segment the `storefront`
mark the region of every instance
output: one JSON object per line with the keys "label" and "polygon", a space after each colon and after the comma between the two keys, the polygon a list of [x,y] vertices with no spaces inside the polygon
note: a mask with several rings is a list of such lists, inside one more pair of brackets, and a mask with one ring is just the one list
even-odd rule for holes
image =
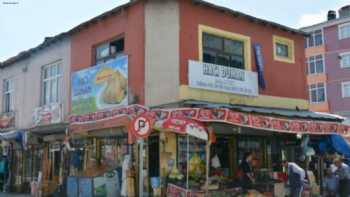
{"label": "storefront", "polygon": [[[284,179],[281,162],[284,159],[297,162],[307,170],[307,161],[302,159],[305,154],[305,136],[312,135],[327,135],[333,133],[346,134],[348,130],[346,126],[339,124],[340,119],[331,115],[322,115],[303,112],[293,111],[288,111],[284,115],[271,111],[272,116],[267,113],[249,112],[221,107],[223,108],[186,108],[164,109],[154,109],[150,111],[150,115],[155,121],[156,135],[159,135],[160,151],[159,166],[160,182],[159,187],[163,187],[163,194],[167,193],[168,196],[188,195],[192,193],[198,196],[203,196],[207,194],[222,193],[222,195],[233,196],[244,193],[239,180],[240,164],[245,153],[250,151],[253,156],[252,166],[256,180],[250,193],[262,193],[267,196],[275,196],[284,191]],[[204,125],[209,134],[209,141],[198,140],[195,136],[187,139],[186,135],[179,135],[181,127],[184,131],[191,120]],[[174,122],[175,125],[165,125],[169,121]],[[207,147],[210,143],[210,151]],[[148,152],[150,158],[152,153]],[[205,177],[208,172],[209,177]]]}

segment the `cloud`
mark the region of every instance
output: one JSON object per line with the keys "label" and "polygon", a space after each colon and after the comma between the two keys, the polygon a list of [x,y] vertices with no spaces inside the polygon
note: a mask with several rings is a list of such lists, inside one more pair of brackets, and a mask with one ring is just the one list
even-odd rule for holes
{"label": "cloud", "polygon": [[323,10],[317,13],[307,13],[302,15],[299,19],[297,25],[298,28],[304,27],[312,25],[323,22],[326,20],[327,13],[328,12]]}
{"label": "cloud", "polygon": [[337,12],[339,8],[340,8],[345,5],[349,4],[348,0],[338,0],[336,4],[332,7],[326,9],[319,10],[312,13],[306,13],[302,15],[301,16],[298,21],[297,23],[297,27],[299,28],[308,26],[316,24],[323,22],[327,20],[327,14],[329,10],[333,10]]}

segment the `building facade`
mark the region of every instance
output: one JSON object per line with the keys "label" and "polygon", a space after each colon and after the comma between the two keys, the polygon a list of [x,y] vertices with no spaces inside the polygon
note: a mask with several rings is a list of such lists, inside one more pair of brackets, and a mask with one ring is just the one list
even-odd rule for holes
{"label": "building facade", "polygon": [[349,111],[350,103],[348,97],[348,86],[350,78],[348,67],[349,67],[350,55],[349,56],[350,46],[349,48],[350,40],[350,27],[349,6],[345,6],[339,10],[338,18],[335,11],[329,11],[327,21],[322,23],[309,26],[301,29],[311,34],[306,40],[306,57],[308,65],[307,73],[308,73],[307,79],[309,88],[309,94],[310,108],[315,111],[335,113],[349,118]]}
{"label": "building facade", "polygon": [[[63,34],[47,40],[45,47],[39,47],[24,56],[18,56],[1,64],[4,78],[3,101],[5,111],[20,111],[17,129],[25,129],[43,144],[41,167],[43,182],[42,189],[45,194],[51,193],[60,185],[66,185],[68,190],[60,190],[75,196],[87,192],[104,192],[113,197],[120,193],[124,196],[137,196],[136,192],[142,190],[151,193],[151,178],[165,178],[174,169],[178,168],[183,175],[190,159],[185,154],[186,134],[192,135],[191,140],[187,136],[187,151],[191,145],[201,164],[212,150],[222,162],[223,174],[228,178],[234,176],[245,152],[251,151],[259,162],[259,167],[274,170],[272,161],[287,158],[294,161],[297,157],[296,148],[301,140],[298,133],[327,133],[334,130],[344,133],[346,128],[340,126],[341,117],[310,112],[308,99],[304,42],[304,32],[199,0],[148,0],[135,0],[100,15],[75,27]],[[135,132],[135,127],[130,126],[137,116],[145,115],[153,121],[150,125],[152,133],[139,145],[136,141],[142,134]],[[58,103],[62,111],[59,121],[46,123],[43,118],[52,116],[49,110],[34,110],[34,108]],[[17,88],[8,80],[12,75],[19,81],[22,95],[12,104]],[[36,111],[34,120],[44,120],[44,125],[25,119],[32,115],[32,110]],[[210,149],[208,132],[213,134],[217,142]],[[144,177],[143,187],[138,184],[140,171]],[[197,125],[201,129],[186,130],[191,125]],[[201,181],[193,181],[203,183],[203,169],[199,169]],[[30,90],[26,87],[32,82],[36,84]],[[175,123],[185,122],[185,125],[171,125]],[[177,127],[185,130],[172,131]],[[144,156],[137,156],[142,150]],[[85,184],[81,190],[79,184]]]}
{"label": "building facade", "polygon": [[[63,140],[64,134],[67,128],[63,118],[68,115],[69,99],[70,71],[70,41],[68,36],[63,34],[54,38],[46,38],[44,42],[37,47],[24,52],[1,63],[0,75],[1,107],[2,139],[7,139],[10,141],[3,141],[2,154],[7,156],[11,170],[8,176],[8,191],[29,191],[29,183],[37,179],[39,171],[41,171],[42,163],[44,157],[52,157],[53,151],[44,151],[49,148],[50,143],[56,143]],[[58,174],[56,173],[50,176],[57,181]],[[58,157],[52,165],[58,162]],[[19,145],[13,141],[20,142]],[[28,149],[23,149],[23,147],[28,147]],[[21,136],[20,140],[17,136]]]}

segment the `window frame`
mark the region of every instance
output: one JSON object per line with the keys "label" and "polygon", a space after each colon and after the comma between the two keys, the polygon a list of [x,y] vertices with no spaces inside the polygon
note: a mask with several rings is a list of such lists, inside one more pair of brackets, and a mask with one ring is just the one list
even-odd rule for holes
{"label": "window frame", "polygon": [[[100,64],[106,62],[111,59],[115,59],[114,58],[123,54],[124,54],[125,48],[125,37],[123,34],[108,40],[106,40],[97,44],[93,46],[93,55],[94,65]],[[123,50],[120,52],[115,52],[115,54],[112,54],[111,51],[111,43],[112,43],[119,40],[123,40]],[[98,52],[97,54],[97,49],[101,46],[106,44],[108,44],[108,52],[109,54],[105,57],[101,58],[97,58]]]}
{"label": "window frame", "polygon": [[[309,98],[310,105],[311,104],[318,104],[322,103],[327,102],[327,90],[326,83],[324,82],[320,82],[318,83],[309,84],[308,86]],[[316,89],[317,92],[319,88],[320,89],[318,86],[319,84],[323,84],[324,94],[324,101],[320,101],[319,102],[317,97],[316,99],[317,101],[312,101],[312,91],[315,89]],[[312,88],[311,87],[312,85],[316,85],[316,88]],[[318,96],[318,91],[317,94]]]}
{"label": "window frame", "polygon": [[341,68],[350,68],[350,64],[346,66],[343,65],[342,58],[344,56],[349,56],[350,58],[350,51],[346,52],[344,52],[339,54],[340,59],[339,62]]}
{"label": "window frame", "polygon": [[[10,78],[3,79],[3,83],[2,100],[2,104],[3,110],[2,108],[3,113],[7,113],[15,111],[14,110],[14,101],[15,95],[14,97],[15,91],[15,85],[14,78],[10,77]],[[5,82],[8,81],[12,84],[11,85],[9,89],[10,90],[5,90]],[[5,96],[8,95],[9,95],[9,106],[7,107],[6,105],[6,103],[7,105]]]}
{"label": "window frame", "polygon": [[[272,40],[273,44],[273,59],[276,61],[293,64],[295,63],[295,47],[294,40],[285,37],[274,35]],[[276,49],[277,51],[277,43],[288,46],[288,57],[283,57],[278,55]]]}
{"label": "window frame", "polygon": [[[324,37],[324,29],[322,28],[320,29],[319,29],[312,31],[309,35],[311,36],[306,37],[306,48],[317,47],[324,45],[325,42]],[[316,35],[316,31],[317,32],[320,31],[321,33],[322,43],[318,45],[317,46],[315,40]],[[308,44],[310,43],[309,41],[311,37],[314,40],[314,44],[312,46]]]}
{"label": "window frame", "polygon": [[[346,23],[345,23],[338,25],[338,38],[339,40],[348,39],[350,38],[350,22]],[[349,36],[347,37],[342,37],[341,30],[341,28],[345,27],[346,26],[347,26],[349,30]]]}
{"label": "window frame", "polygon": [[244,68],[244,70],[248,70],[250,71],[252,70],[251,59],[251,40],[249,36],[227,31],[212,27],[200,24],[198,26],[198,57],[199,61],[203,62],[203,56],[204,48],[203,37],[204,33],[210,34],[216,36],[232,40],[235,40],[243,42]]}
{"label": "window frame", "polygon": [[[322,54],[316,54],[318,55],[314,55],[307,57],[308,73],[308,75],[317,75],[326,73],[325,70],[325,56]],[[316,58],[314,59],[315,67],[315,71],[317,70],[316,68],[316,64],[317,60],[316,57],[318,56],[322,56],[322,66],[323,72],[319,73],[318,72],[312,73],[311,72],[310,65],[311,67],[310,62],[311,62],[310,59],[312,57]]]}
{"label": "window frame", "polygon": [[[41,82],[40,86],[41,86],[40,106],[47,106],[56,103],[60,103],[62,99],[62,91],[61,89],[62,85],[62,81],[63,73],[62,65],[61,61],[57,61],[42,66],[41,69]],[[56,97],[55,101],[50,101],[54,98],[50,98],[52,97],[52,92],[51,87],[52,89],[52,82],[57,79],[56,84],[57,88]],[[50,97],[48,102],[46,102],[45,85],[43,84],[48,83],[49,85],[49,97]],[[57,68],[56,75],[52,76],[51,75],[51,70],[53,66],[57,66]],[[45,70],[48,69],[49,69],[49,75],[46,79],[45,76]],[[57,73],[58,71],[58,75]]]}
{"label": "window frame", "polygon": [[[230,67],[230,68],[245,69],[245,61],[244,46],[244,42],[240,40],[235,40],[215,35],[205,32],[204,31],[202,35],[203,37],[203,63],[204,61],[204,54],[209,54],[215,55],[216,62],[212,64],[214,64]],[[240,55],[230,52],[229,53],[226,49],[226,43],[229,42],[233,42],[241,45],[240,51],[241,49],[242,54]],[[205,36],[208,36],[219,40],[220,41],[221,49],[216,48],[214,47],[206,46],[205,43]],[[242,60],[241,64],[243,67],[241,68],[231,65],[235,57],[240,57],[238,58]],[[229,62],[228,61],[228,65],[221,64],[217,62],[219,56],[224,57],[222,56],[226,56]],[[213,63],[211,62],[205,62],[208,63]]]}
{"label": "window frame", "polygon": [[341,82],[342,97],[343,98],[350,98],[350,93],[349,96],[345,96],[344,92],[345,94],[344,88],[346,85],[350,85],[350,81],[344,81],[346,82]]}

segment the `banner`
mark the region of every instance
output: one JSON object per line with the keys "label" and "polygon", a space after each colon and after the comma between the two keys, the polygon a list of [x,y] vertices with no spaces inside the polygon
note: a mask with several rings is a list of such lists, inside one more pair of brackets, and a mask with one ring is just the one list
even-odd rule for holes
{"label": "banner", "polygon": [[259,87],[263,89],[265,89],[266,85],[264,77],[264,65],[263,60],[262,51],[260,43],[255,43],[254,45],[255,53],[256,63],[258,75],[258,79]]}
{"label": "banner", "polygon": [[73,73],[72,78],[71,98],[72,100],[72,113],[77,115],[89,113],[109,108],[114,108],[128,105],[128,56],[121,56],[107,62]]}
{"label": "banner", "polygon": [[15,125],[15,113],[13,112],[5,112],[7,113],[2,113],[0,116],[0,129],[4,129],[13,128]]}
{"label": "banner", "polygon": [[180,108],[176,109],[155,109],[150,112],[152,118],[158,121],[165,121],[170,120],[174,118],[179,119],[184,118],[188,118],[196,120],[203,122],[220,122],[235,125],[259,129],[273,131],[291,133],[303,133],[324,134],[337,133],[341,135],[346,135],[350,130],[349,126],[334,122],[306,120],[270,117],[272,116],[257,115],[250,113],[240,112],[222,108],[220,109],[213,109],[191,108]]}
{"label": "banner", "polygon": [[33,122],[34,126],[50,124],[58,123],[61,122],[62,118],[62,109],[60,104],[56,103],[45,106],[39,107],[34,109],[33,114]]}
{"label": "banner", "polygon": [[249,96],[258,96],[258,88],[257,73],[245,70],[224,66],[213,64],[195,61],[189,60],[189,69],[188,73],[189,87],[209,90],[216,91],[238,94]]}

